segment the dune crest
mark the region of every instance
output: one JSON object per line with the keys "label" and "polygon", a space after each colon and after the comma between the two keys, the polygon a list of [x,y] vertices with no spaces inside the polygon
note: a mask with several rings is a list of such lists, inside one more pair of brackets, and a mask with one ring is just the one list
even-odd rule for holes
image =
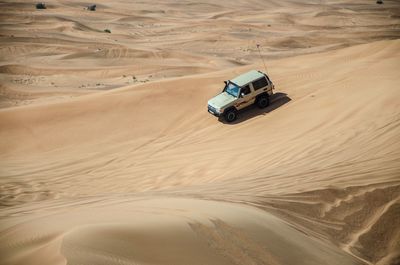
{"label": "dune crest", "polygon": [[[37,218],[26,224],[19,225],[3,232],[1,237],[3,264],[56,264],[73,263],[110,264],[262,264],[320,264],[326,262],[330,264],[363,264],[331,244],[311,238],[286,224],[279,219],[265,212],[251,207],[219,202],[188,199],[163,198],[123,200],[105,198],[104,205],[90,203],[76,207],[67,213],[62,211],[46,218]],[[33,232],[40,230],[46,225],[46,234]],[[315,254],[322,251],[324,255]],[[44,257],[41,261],[36,257]],[[14,253],[21,253],[18,257]],[[17,239],[23,237],[22,241]]]}

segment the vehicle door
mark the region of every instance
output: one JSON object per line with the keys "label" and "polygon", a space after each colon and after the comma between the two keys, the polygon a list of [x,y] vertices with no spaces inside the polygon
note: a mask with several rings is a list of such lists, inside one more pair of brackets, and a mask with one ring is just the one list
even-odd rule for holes
{"label": "vehicle door", "polygon": [[254,103],[254,98],[251,92],[251,89],[249,85],[248,85],[241,87],[241,88],[238,101],[237,102],[236,107],[237,109],[241,109]]}

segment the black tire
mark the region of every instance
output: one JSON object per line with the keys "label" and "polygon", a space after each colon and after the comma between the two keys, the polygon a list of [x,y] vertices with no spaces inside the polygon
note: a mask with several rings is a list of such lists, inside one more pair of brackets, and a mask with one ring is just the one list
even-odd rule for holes
{"label": "black tire", "polygon": [[256,103],[258,107],[262,109],[263,108],[267,108],[265,107],[269,106],[269,97],[267,95],[263,95],[259,97],[258,96]]}
{"label": "black tire", "polygon": [[228,109],[224,114],[224,118],[226,122],[230,123],[236,120],[237,118],[237,110],[232,108],[233,109]]}

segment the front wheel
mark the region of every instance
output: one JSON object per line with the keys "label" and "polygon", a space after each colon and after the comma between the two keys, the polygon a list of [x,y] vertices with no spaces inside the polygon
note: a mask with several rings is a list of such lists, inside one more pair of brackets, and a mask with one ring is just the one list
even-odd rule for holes
{"label": "front wheel", "polygon": [[229,109],[231,110],[227,110],[224,114],[224,117],[225,121],[229,123],[235,121],[237,117],[237,111],[234,109]]}
{"label": "front wheel", "polygon": [[269,97],[265,95],[262,96],[261,96],[257,99],[256,103],[259,108],[264,108],[268,106],[269,104]]}

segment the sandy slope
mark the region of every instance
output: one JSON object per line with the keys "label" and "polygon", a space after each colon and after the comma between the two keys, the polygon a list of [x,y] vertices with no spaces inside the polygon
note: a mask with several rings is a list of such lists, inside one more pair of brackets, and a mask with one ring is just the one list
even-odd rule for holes
{"label": "sandy slope", "polygon": [[[147,4],[120,2],[114,5],[104,3],[95,14],[85,11],[69,2],[55,2],[44,12],[31,10],[30,4],[15,4],[1,12],[11,15],[2,20],[3,60],[0,67],[4,108],[0,110],[0,223],[0,248],[1,264],[165,264],[398,264],[400,260],[400,92],[399,88],[400,44],[398,37],[398,3],[389,1],[381,8],[362,2],[316,1],[306,5],[299,1],[248,1],[231,4],[165,2],[155,9]],[[206,101],[221,90],[223,80],[253,68],[260,69],[261,63],[254,64],[256,49],[241,53],[214,41],[216,34],[225,30],[230,33],[217,38],[235,48],[274,30],[274,38],[265,40],[263,53],[268,56],[268,71],[277,88],[271,106],[263,110],[250,108],[233,124],[222,124],[206,112]],[[107,21],[115,34],[105,36],[101,31]],[[268,13],[253,8],[258,4],[275,7]],[[92,83],[89,90],[81,85],[84,80]],[[99,79],[109,83],[95,87]],[[54,89],[52,81],[63,84]],[[29,81],[14,82],[18,77]],[[332,50],[359,43],[365,44]],[[312,47],[296,47],[299,43]],[[243,30],[250,27],[252,34]],[[131,35],[142,34],[140,39]]]}

